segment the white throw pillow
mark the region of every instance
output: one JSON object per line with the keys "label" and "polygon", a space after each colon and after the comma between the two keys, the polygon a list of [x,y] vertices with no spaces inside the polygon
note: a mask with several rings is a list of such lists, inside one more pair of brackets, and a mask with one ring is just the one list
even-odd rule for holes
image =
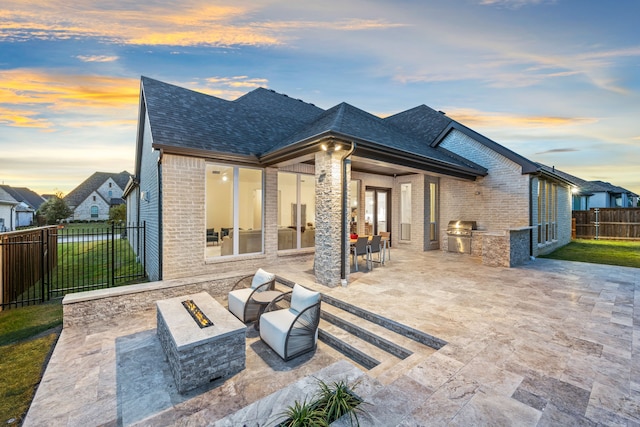
{"label": "white throw pillow", "polygon": [[254,289],[261,285],[274,279],[275,278],[275,274],[269,273],[260,268],[259,268],[255,274],[250,287]]}
{"label": "white throw pillow", "polygon": [[307,289],[297,284],[294,284],[291,300],[291,309],[300,312],[308,307],[317,303],[320,299],[320,293],[313,291]]}

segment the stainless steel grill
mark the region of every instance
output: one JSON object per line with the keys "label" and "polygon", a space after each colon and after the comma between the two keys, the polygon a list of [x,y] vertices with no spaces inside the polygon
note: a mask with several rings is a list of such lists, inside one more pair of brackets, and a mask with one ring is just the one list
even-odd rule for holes
{"label": "stainless steel grill", "polygon": [[448,252],[471,253],[471,243],[472,231],[477,229],[476,221],[466,221],[454,220],[449,222],[447,227],[448,243]]}

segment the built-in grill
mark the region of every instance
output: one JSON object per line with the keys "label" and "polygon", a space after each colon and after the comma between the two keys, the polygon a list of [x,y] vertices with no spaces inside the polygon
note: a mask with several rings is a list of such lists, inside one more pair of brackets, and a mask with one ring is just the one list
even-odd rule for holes
{"label": "built-in grill", "polygon": [[448,252],[471,253],[471,245],[472,231],[477,229],[476,221],[469,221],[453,220],[448,223],[447,229],[448,241]]}

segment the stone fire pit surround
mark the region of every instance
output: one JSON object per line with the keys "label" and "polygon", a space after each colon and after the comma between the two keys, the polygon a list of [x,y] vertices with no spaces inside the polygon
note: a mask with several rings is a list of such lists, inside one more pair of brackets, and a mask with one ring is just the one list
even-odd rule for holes
{"label": "stone fire pit surround", "polygon": [[[179,392],[183,393],[220,378],[228,378],[243,370],[246,362],[246,348],[245,344],[246,326],[231,314],[205,291],[197,294],[188,295],[157,301],[157,335],[164,351]],[[193,300],[202,311],[214,324],[201,329],[181,302],[186,300]]]}

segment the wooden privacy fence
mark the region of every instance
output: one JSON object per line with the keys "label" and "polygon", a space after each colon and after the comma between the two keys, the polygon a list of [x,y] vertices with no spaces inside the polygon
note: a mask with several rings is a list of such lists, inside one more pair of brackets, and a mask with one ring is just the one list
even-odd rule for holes
{"label": "wooden privacy fence", "polygon": [[582,239],[635,240],[640,240],[640,208],[591,208],[590,210],[584,211],[572,211],[572,217],[575,224],[575,238]]}
{"label": "wooden privacy fence", "polygon": [[11,306],[13,302],[20,301],[20,305],[43,301],[46,286],[50,283],[51,271],[57,264],[57,231],[55,226],[50,226],[5,233],[0,234],[0,309]]}

